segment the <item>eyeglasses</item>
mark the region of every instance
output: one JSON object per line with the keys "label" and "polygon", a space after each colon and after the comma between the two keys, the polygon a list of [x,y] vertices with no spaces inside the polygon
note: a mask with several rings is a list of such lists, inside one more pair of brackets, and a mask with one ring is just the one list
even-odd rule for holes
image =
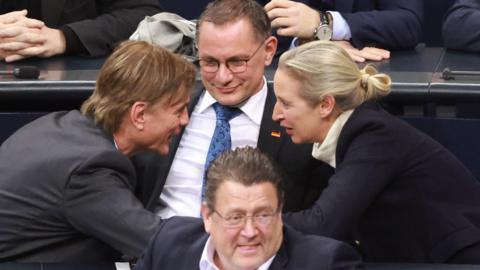
{"label": "eyeglasses", "polygon": [[237,213],[230,215],[224,216],[214,209],[213,212],[217,214],[223,221],[224,226],[231,228],[239,228],[245,226],[247,219],[251,218],[253,223],[257,225],[269,225],[276,216],[278,215],[279,211],[278,209],[274,211],[263,211],[259,213],[250,216],[242,214]]}
{"label": "eyeglasses", "polygon": [[[230,59],[225,62],[226,67],[233,73],[241,73],[245,71],[246,71],[248,62],[252,59],[264,44],[266,40],[266,38],[258,47],[253,53],[251,56],[245,59]],[[197,62],[202,70],[203,71],[209,73],[213,73],[217,72],[219,68],[221,63],[218,60],[214,59],[198,59]]]}

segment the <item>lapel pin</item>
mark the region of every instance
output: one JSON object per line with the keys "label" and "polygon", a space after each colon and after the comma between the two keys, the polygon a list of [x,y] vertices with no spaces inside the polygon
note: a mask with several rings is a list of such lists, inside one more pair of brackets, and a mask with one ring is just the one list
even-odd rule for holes
{"label": "lapel pin", "polygon": [[273,137],[280,138],[281,137],[281,133],[282,132],[278,131],[275,130],[271,132],[271,136]]}

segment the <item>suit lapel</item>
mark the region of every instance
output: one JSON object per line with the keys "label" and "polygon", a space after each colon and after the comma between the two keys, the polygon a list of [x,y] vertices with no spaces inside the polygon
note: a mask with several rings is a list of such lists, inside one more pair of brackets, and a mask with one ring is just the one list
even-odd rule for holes
{"label": "suit lapel", "polygon": [[278,123],[273,121],[272,118],[273,109],[276,102],[276,99],[272,88],[270,84],[268,84],[267,96],[263,114],[262,119],[257,146],[261,151],[268,153],[275,159],[282,143],[288,136],[281,127]]}
{"label": "suit lapel", "polygon": [[66,0],[41,0],[41,15],[42,19],[46,25],[50,27],[54,27],[59,25],[60,18],[63,12],[64,6]]}
{"label": "suit lapel", "polygon": [[[177,150],[182,137],[185,130],[184,126],[181,131],[178,135],[173,137],[169,148],[169,152],[166,157],[161,157],[155,162],[158,164],[156,176],[157,176],[155,187],[153,192],[149,199],[147,206],[147,209],[153,210],[153,206],[154,207],[162,191],[175,156]],[[203,92],[203,86],[197,83],[195,87],[191,96],[191,100],[189,104],[188,111],[189,117],[190,117],[200,97]]]}
{"label": "suit lapel", "polygon": [[338,1],[334,1],[335,9],[336,11],[343,12],[351,12],[353,9],[353,5],[355,0],[336,0]]}

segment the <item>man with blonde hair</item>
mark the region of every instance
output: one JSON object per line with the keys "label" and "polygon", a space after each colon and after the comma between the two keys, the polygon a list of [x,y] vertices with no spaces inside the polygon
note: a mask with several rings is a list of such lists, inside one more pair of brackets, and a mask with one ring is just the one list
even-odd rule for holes
{"label": "man with blonde hair", "polygon": [[157,46],[142,42],[129,41],[120,45],[108,59],[100,71],[94,93],[83,105],[81,111],[55,112],[38,119],[19,130],[3,143],[0,149],[0,261],[43,262],[118,260],[120,254],[136,257],[141,253],[160,221],[159,217],[144,208],[134,195],[136,181],[134,169],[128,157],[141,150],[151,150],[163,154],[167,153],[171,137],[189,122],[186,109],[195,76],[194,67],[183,59]]}

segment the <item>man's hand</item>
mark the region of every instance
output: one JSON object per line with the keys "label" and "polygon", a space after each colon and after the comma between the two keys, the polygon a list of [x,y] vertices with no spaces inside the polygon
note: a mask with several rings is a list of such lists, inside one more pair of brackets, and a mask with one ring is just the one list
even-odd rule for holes
{"label": "man's hand", "polygon": [[345,49],[352,59],[357,62],[365,62],[366,60],[379,61],[390,58],[390,51],[378,48],[372,47],[364,47],[364,48],[360,50],[356,48],[354,48],[350,42],[346,41],[331,41],[333,42]]}
{"label": "man's hand", "polygon": [[65,52],[66,44],[64,35],[61,31],[47,27],[42,21],[28,18],[26,9],[21,11],[16,11],[0,15],[0,58],[7,62],[11,62],[33,56],[44,57],[49,57],[57,54],[61,54]]}
{"label": "man's hand", "polygon": [[[6,52],[5,60],[7,63],[34,56],[41,57],[50,57],[59,54],[63,54],[66,49],[66,42],[63,34],[60,30],[54,29],[44,26],[38,31],[25,31],[23,34],[24,39],[21,39],[22,35],[16,35],[17,38],[8,42],[4,42],[0,43],[0,51]],[[0,39],[4,33],[0,31]]]}
{"label": "man's hand", "polygon": [[[45,38],[38,39],[31,35],[31,33],[39,32],[42,27],[44,27],[44,23],[38,20],[27,18],[27,10],[21,10],[7,13],[0,15],[0,44],[14,42],[24,43],[23,45],[24,47],[31,46],[31,43],[35,44]],[[1,49],[0,50],[0,59],[4,59],[9,53]]]}
{"label": "man's hand", "polygon": [[319,13],[315,10],[302,3],[286,0],[273,0],[266,4],[264,8],[270,19],[272,28],[277,28],[277,34],[281,36],[286,36],[297,37],[307,39],[313,38],[314,32],[320,23],[320,18]]}

